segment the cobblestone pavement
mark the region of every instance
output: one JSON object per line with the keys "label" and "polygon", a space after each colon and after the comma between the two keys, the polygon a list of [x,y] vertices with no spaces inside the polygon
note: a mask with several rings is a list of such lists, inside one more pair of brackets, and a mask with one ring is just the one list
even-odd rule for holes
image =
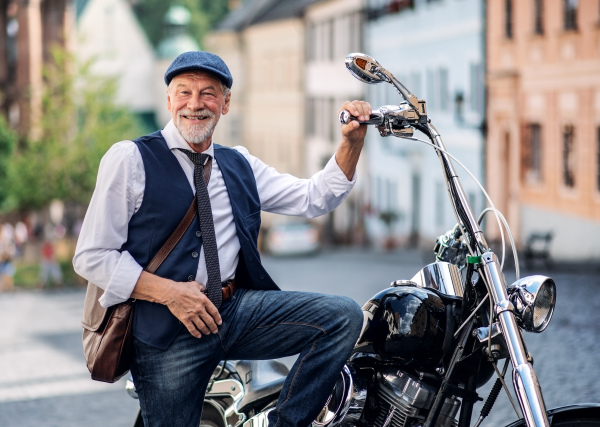
{"label": "cobblestone pavement", "polygon": [[[91,381],[81,353],[81,336],[80,319],[84,292],[81,288],[61,291],[20,291],[0,294],[0,427],[132,426],[139,405],[125,393],[123,381],[112,385]],[[600,351],[600,300],[597,294],[600,289],[600,277],[594,273],[573,270],[551,272],[558,286],[558,302],[555,316],[547,331],[542,334],[526,334],[527,344],[535,359],[535,369],[541,383],[548,408],[583,402],[600,402],[600,366],[597,362]],[[316,257],[280,259],[265,257],[265,264],[276,281],[285,289],[306,290],[348,295],[361,304],[393,280],[411,278],[421,266],[432,260],[416,252],[381,253],[345,250],[326,252]],[[507,399],[502,395],[484,426],[504,426],[516,418]],[[485,398],[486,386],[479,391]]]}

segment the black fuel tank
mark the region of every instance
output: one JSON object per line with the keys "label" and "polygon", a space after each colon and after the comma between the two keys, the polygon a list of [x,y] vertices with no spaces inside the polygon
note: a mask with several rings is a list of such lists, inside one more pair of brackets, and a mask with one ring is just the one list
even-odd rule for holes
{"label": "black fuel tank", "polygon": [[445,304],[440,296],[435,292],[429,289],[410,285],[405,285],[386,289],[377,294],[367,303],[362,307],[365,318],[362,331],[354,351],[358,353],[375,353],[384,360],[392,360],[406,365],[413,368],[431,368],[437,366],[443,354],[442,349],[446,325]]}

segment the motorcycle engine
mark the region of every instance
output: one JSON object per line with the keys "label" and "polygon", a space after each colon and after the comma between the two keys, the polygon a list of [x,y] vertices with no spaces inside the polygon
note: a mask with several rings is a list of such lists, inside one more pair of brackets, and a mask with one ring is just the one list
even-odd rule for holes
{"label": "motorcycle engine", "polygon": [[[372,386],[367,388],[367,382],[364,376],[360,374],[351,366],[345,366],[331,395],[317,419],[313,422],[313,426],[320,427],[349,427],[359,425],[366,425],[376,427],[414,427],[423,423],[434,401],[437,389],[395,368],[385,368],[379,371]],[[455,418],[460,407],[460,400],[451,396],[444,402],[435,427],[453,427],[457,425]]]}
{"label": "motorcycle engine", "polygon": [[[376,396],[378,412],[374,427],[409,427],[422,423],[425,419],[435,399],[436,389],[417,379],[397,369],[382,370],[378,375]],[[460,402],[457,398],[449,397],[444,403],[440,414],[436,423],[436,427],[451,427],[457,425],[455,418],[460,406]]]}

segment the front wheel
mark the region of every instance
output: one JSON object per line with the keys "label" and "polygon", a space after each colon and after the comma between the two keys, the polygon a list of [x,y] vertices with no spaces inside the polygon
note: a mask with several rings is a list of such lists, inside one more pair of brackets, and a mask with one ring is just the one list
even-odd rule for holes
{"label": "front wheel", "polygon": [[600,419],[574,419],[572,420],[566,420],[554,422],[551,423],[551,427],[600,427]]}

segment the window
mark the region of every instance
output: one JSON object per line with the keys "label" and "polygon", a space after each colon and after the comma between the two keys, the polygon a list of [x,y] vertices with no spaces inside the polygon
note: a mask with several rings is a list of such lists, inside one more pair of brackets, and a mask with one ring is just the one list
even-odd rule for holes
{"label": "window", "polygon": [[440,97],[439,95],[440,103],[440,109],[443,111],[449,111],[449,83],[448,70],[443,67],[439,69],[439,83]]}
{"label": "window", "polygon": [[316,136],[316,118],[315,120],[316,112],[316,101],[314,97],[309,97],[306,102],[306,132],[307,136]]}
{"label": "window", "polygon": [[563,0],[563,6],[564,26],[564,30],[568,31],[573,30],[577,30],[577,18],[578,0]]}
{"label": "window", "polygon": [[350,52],[362,51],[362,18],[360,12],[354,12],[349,14],[338,16],[338,17],[308,24],[306,32],[306,58],[310,61],[338,61],[342,59]]}
{"label": "window", "polygon": [[526,183],[538,183],[542,181],[542,168],[541,125],[538,123],[529,123],[524,130],[524,139],[522,147],[522,180]]}
{"label": "window", "polygon": [[513,19],[512,15],[513,13],[512,0],[505,0],[505,36],[508,40],[513,38]]}
{"label": "window", "polygon": [[562,167],[563,177],[563,184],[567,187],[571,188],[575,186],[575,167],[574,144],[574,125],[565,125],[563,128],[563,163]]}
{"label": "window", "polygon": [[437,92],[436,75],[435,70],[429,69],[427,71],[427,97],[426,99],[428,106],[431,110],[435,110],[438,108],[437,103],[437,98],[436,96]]}
{"label": "window", "polygon": [[534,33],[537,35],[543,35],[544,31],[543,20],[543,0],[534,0]]}
{"label": "window", "polygon": [[440,182],[436,182],[435,191],[435,223],[438,230],[443,230],[444,224],[444,210],[446,206],[447,202],[447,194],[444,183]]}
{"label": "window", "polygon": [[403,12],[404,10],[413,9],[414,7],[414,0],[367,0],[367,19],[372,20],[376,20],[383,16],[390,14],[395,14]]}
{"label": "window", "polygon": [[470,63],[470,87],[469,100],[470,108],[472,112],[483,112],[484,96],[483,69],[482,64],[478,63]]}
{"label": "window", "polygon": [[305,127],[307,136],[321,138],[325,140],[334,141],[337,139],[338,124],[337,109],[339,102],[333,98],[327,97],[309,97],[306,102],[306,118]]}

